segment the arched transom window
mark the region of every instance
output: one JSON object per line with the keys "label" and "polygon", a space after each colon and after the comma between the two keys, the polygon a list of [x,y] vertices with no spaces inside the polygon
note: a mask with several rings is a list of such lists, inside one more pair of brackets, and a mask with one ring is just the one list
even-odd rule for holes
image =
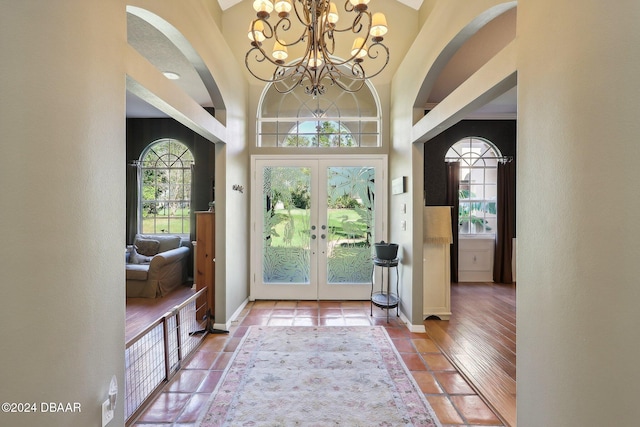
{"label": "arched transom window", "polygon": [[315,97],[305,94],[303,88],[299,87],[286,94],[279,93],[273,84],[265,89],[258,109],[257,128],[257,147],[317,147],[324,148],[347,147],[380,147],[380,110],[377,95],[369,84],[365,84],[361,90],[353,93],[344,91],[334,86],[328,86],[325,94]]}
{"label": "arched transom window", "polygon": [[140,232],[144,234],[190,234],[191,195],[193,156],[187,146],[174,139],[161,139],[150,144],[141,155],[140,163],[141,169],[140,194]]}
{"label": "arched transom window", "polygon": [[482,138],[468,137],[453,144],[446,153],[445,160],[460,162],[459,193],[459,233],[463,235],[484,234],[495,234],[497,223],[496,211],[497,195],[497,168],[498,162],[502,157],[498,149],[490,142]]}

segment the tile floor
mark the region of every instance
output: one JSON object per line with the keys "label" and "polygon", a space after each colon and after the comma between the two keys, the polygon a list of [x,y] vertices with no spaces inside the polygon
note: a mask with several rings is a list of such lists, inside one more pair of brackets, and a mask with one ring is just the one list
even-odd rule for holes
{"label": "tile floor", "polygon": [[260,301],[248,304],[232,327],[228,335],[208,335],[200,347],[136,420],[134,426],[157,427],[161,426],[188,427],[196,426],[196,421],[215,387],[239,342],[250,325],[304,325],[308,326],[321,325],[381,325],[385,326],[398,351],[437,415],[443,426],[502,426],[501,422],[448,361],[426,334],[411,333],[393,313],[387,325],[386,311],[374,307],[371,317],[369,302]]}

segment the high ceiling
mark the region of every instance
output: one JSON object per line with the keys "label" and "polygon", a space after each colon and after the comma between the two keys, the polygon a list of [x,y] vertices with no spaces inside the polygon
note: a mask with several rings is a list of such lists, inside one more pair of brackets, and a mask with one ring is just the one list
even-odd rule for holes
{"label": "high ceiling", "polygon": [[[242,1],[243,0],[218,0],[220,6],[223,11],[229,8]],[[417,10],[419,9],[423,2],[423,0],[397,0],[400,2]]]}
{"label": "high ceiling", "polygon": [[[181,77],[173,82],[198,103],[205,107],[213,106],[211,91],[203,81],[202,69],[198,72],[191,61],[161,32],[144,20],[128,12],[127,28],[129,44],[145,57],[162,72],[168,71],[176,73]],[[494,20],[470,39],[449,62],[434,85],[425,108],[430,109],[445,97],[515,36],[515,25],[516,17],[514,11]],[[512,89],[474,113],[474,118],[509,118],[516,116],[516,90]],[[127,93],[127,117],[166,117],[166,115],[130,93]],[[218,0],[222,8],[226,10],[242,1],[250,2],[245,6],[251,9],[250,0]],[[419,8],[423,0],[403,0],[402,3],[413,8]],[[402,45],[408,47],[414,38],[404,30],[399,34],[410,39]],[[392,49],[395,61],[399,62],[405,52]]]}

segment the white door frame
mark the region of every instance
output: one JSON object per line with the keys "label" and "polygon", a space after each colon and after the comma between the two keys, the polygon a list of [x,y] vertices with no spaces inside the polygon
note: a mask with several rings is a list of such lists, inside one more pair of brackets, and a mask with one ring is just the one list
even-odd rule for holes
{"label": "white door frame", "polygon": [[319,206],[311,210],[311,224],[317,225],[317,238],[311,241],[311,281],[309,285],[272,284],[266,285],[262,283],[262,201],[262,188],[257,184],[263,180],[258,176],[258,169],[266,163],[274,165],[292,165],[312,168],[311,186],[318,191],[316,200],[327,200],[327,188],[320,180],[325,178],[327,166],[360,166],[360,163],[366,162],[376,167],[379,172],[375,184],[375,204],[376,208],[375,223],[375,241],[387,240],[387,155],[381,155],[289,155],[285,157],[273,155],[252,155],[251,160],[251,229],[250,236],[251,242],[250,259],[250,300],[261,299],[283,299],[310,300],[323,299],[360,300],[369,298],[371,288],[369,284],[352,284],[328,285],[326,275],[326,241],[320,238],[322,231],[319,224],[327,224],[327,210]]}

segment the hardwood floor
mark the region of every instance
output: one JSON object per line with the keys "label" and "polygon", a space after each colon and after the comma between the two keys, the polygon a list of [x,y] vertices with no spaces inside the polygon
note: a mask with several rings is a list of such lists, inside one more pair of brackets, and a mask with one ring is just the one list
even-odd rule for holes
{"label": "hardwood floor", "polygon": [[430,337],[461,373],[502,419],[506,425],[516,427],[516,286],[488,283],[459,283],[451,285],[451,295],[452,315],[450,321],[432,320],[425,320],[425,326]]}
{"label": "hardwood floor", "polygon": [[176,289],[167,295],[161,298],[126,298],[125,342],[128,342],[143,330],[173,308],[186,300],[195,293],[189,286],[183,286]]}

